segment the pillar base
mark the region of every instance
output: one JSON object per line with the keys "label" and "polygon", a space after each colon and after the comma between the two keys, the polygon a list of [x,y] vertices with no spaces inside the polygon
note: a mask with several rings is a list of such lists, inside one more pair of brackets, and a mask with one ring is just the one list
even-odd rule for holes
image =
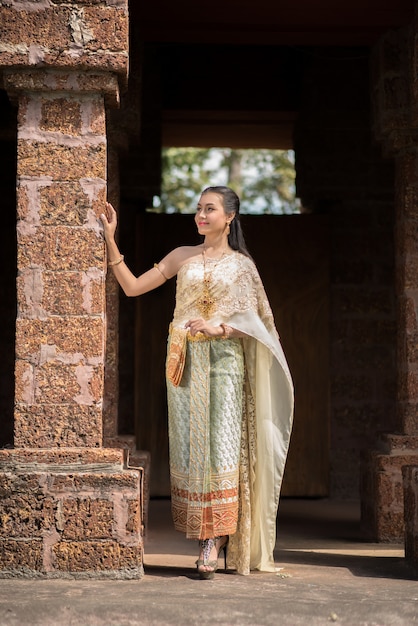
{"label": "pillar base", "polygon": [[114,448],[122,448],[124,451],[125,466],[130,469],[138,469],[142,471],[142,513],[143,535],[146,536],[148,525],[148,515],[150,495],[150,483],[151,461],[151,455],[149,451],[136,449],[136,438],[131,435],[117,435],[113,437],[107,437],[105,441],[105,445]]}
{"label": "pillar base", "polygon": [[361,525],[364,536],[371,541],[386,542],[404,542],[404,505],[402,467],[406,465],[418,464],[418,436],[385,434],[381,438],[377,450],[367,451],[362,455],[361,480],[360,492],[361,498]]}
{"label": "pillar base", "polygon": [[402,468],[404,493],[405,541],[405,558],[417,578],[418,576],[418,465],[407,465]]}
{"label": "pillar base", "polygon": [[20,449],[0,450],[0,577],[94,578],[136,579],[143,577],[143,546],[141,517],[142,499],[142,469],[124,469],[124,450],[102,448],[97,450],[81,448],[41,449]]}

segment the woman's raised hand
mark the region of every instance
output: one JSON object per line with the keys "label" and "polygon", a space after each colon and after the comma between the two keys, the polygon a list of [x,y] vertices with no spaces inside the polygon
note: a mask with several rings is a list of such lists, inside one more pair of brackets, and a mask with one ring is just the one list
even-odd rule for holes
{"label": "woman's raised hand", "polygon": [[107,242],[112,241],[114,238],[117,225],[117,214],[114,208],[110,203],[106,203],[105,208],[105,212],[100,215],[101,220],[103,224],[104,230],[104,235]]}

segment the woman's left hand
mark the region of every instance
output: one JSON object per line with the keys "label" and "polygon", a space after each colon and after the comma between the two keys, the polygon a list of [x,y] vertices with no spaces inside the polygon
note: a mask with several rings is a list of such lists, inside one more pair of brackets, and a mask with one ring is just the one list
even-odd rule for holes
{"label": "woman's left hand", "polygon": [[222,326],[214,326],[210,325],[207,321],[202,318],[197,318],[189,320],[185,325],[185,328],[189,330],[191,335],[195,336],[199,331],[209,337],[221,336],[224,332]]}
{"label": "woman's left hand", "polygon": [[108,243],[114,241],[115,233],[117,226],[117,214],[115,210],[111,204],[107,202],[105,206],[105,212],[100,215],[101,220],[103,224],[105,238]]}

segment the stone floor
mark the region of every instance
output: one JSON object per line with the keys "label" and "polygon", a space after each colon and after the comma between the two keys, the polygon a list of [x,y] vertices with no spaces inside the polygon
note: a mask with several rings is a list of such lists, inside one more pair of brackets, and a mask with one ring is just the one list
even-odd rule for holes
{"label": "stone floor", "polygon": [[0,580],[0,626],[106,626],[167,625],[286,626],[336,624],[359,626],[393,626],[418,624],[418,581],[413,579],[404,561],[402,545],[364,543],[359,534],[359,509],[357,503],[322,500],[282,500],[280,508],[276,556],[277,572],[272,574],[254,573],[246,577],[218,571],[214,581],[199,581],[195,575],[196,544],[186,540],[172,529],[169,501],[163,500],[151,501],[149,526],[146,542],[146,565],[144,578],[139,581],[55,580]]}

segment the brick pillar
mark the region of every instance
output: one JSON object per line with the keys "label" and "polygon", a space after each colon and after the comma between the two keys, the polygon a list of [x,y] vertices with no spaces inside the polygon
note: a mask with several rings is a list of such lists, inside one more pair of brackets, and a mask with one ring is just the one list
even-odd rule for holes
{"label": "brick pillar", "polygon": [[418,578],[418,465],[405,465],[402,469],[403,478],[404,498],[405,530],[405,556],[407,561],[411,566],[414,573]]}
{"label": "brick pillar", "polygon": [[117,79],[111,74],[52,70],[5,71],[5,88],[18,99],[18,225],[18,313],[16,325],[15,449],[0,450],[1,518],[0,535],[0,575],[93,576],[136,578],[142,575],[142,545],[140,511],[141,472],[124,469],[123,450],[103,448],[103,398],[106,324],[105,315],[105,248],[98,218],[106,198],[106,154],[105,99],[115,100],[118,93]]}
{"label": "brick pillar", "polygon": [[412,60],[413,43],[412,30],[387,33],[374,52],[374,89],[373,93],[375,134],[380,141],[386,153],[395,159],[396,169],[395,208],[396,221],[395,232],[396,296],[397,318],[397,397],[396,432],[382,435],[373,450],[364,455],[361,492],[362,504],[362,525],[365,534],[373,540],[384,541],[398,541],[404,538],[404,502],[402,472],[402,466],[418,464],[418,299],[418,253],[416,244],[418,232],[418,136],[416,129],[416,97],[414,93],[415,75]]}

